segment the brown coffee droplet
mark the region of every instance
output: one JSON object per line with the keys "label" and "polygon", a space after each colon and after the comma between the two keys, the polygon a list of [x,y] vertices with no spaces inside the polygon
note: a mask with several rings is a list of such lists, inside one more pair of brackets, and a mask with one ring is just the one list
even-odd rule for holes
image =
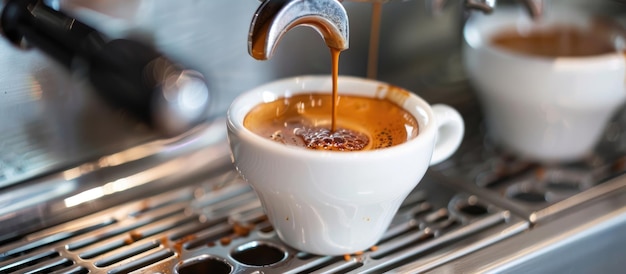
{"label": "brown coffee droplet", "polygon": [[269,138],[274,141],[279,142],[284,144],[285,142],[284,136],[283,136],[281,131],[279,130],[275,132],[269,137]]}
{"label": "brown coffee droplet", "polygon": [[299,128],[294,131],[295,134],[303,139],[307,148],[319,150],[346,151],[357,151],[362,150],[369,144],[369,139],[365,134],[352,130],[341,128],[333,132],[329,128],[318,127],[308,128]]}

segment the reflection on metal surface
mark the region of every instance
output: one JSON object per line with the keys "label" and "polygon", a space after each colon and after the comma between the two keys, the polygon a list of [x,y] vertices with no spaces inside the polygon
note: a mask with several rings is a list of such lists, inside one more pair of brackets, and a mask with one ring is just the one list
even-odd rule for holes
{"label": "reflection on metal surface", "polygon": [[[88,216],[11,240],[5,239],[0,247],[0,272],[54,271],[105,272],[112,273],[136,271],[140,272],[183,273],[230,270],[234,273],[256,271],[267,273],[293,273],[328,272],[354,273],[391,271],[409,262],[418,262],[423,269],[430,269],[501,240],[523,232],[528,228],[528,223],[476,197],[456,192],[431,181],[425,181],[406,199],[388,230],[376,246],[361,253],[336,257],[320,256],[302,253],[281,242],[264,214],[259,201],[250,187],[232,170],[226,170],[209,177],[205,177],[197,183],[104,210]],[[484,212],[467,212],[456,210],[467,204],[484,205]]]}
{"label": "reflection on metal surface", "polygon": [[226,145],[225,120],[219,119],[209,124],[200,126],[184,135],[175,138],[153,141],[94,160],[60,172],[46,176],[12,187],[10,191],[0,192],[0,204],[6,205],[0,208],[0,243],[6,238],[11,238],[24,231],[31,231],[62,222],[120,203],[177,187],[191,177],[207,174],[230,167],[229,151]]}
{"label": "reflection on metal surface", "polygon": [[148,184],[175,172],[184,169],[185,163],[173,161],[166,163],[141,171],[138,173],[122,178],[116,180],[81,192],[64,199],[64,203],[67,208],[73,207],[78,205],[98,199],[109,195],[113,195],[119,192],[130,190],[130,189],[140,187],[143,185]]}
{"label": "reflection on metal surface", "polygon": [[[476,252],[462,259],[434,269],[430,273],[455,273],[459,272],[472,273],[527,273],[531,272],[548,273],[558,273],[567,270],[568,273],[614,273],[621,272],[624,266],[623,257],[626,240],[622,234],[626,226],[626,189],[623,188],[607,195],[603,199],[578,207],[576,212],[558,218],[548,223],[536,226],[529,233],[525,233]],[[626,178],[620,178],[622,182]]]}

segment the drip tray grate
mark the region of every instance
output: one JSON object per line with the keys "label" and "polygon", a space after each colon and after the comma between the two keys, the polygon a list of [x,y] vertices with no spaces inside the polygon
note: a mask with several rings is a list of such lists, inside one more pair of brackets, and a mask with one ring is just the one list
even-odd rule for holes
{"label": "drip tray grate", "polygon": [[498,241],[526,230],[528,222],[474,196],[456,192],[427,179],[406,199],[388,230],[377,245],[360,253],[341,256],[319,256],[298,251],[281,242],[264,214],[259,201],[251,188],[232,171],[227,171],[201,183],[105,210],[92,215],[21,237],[0,247],[0,273],[27,273],[44,272],[67,273],[155,273],[254,273],[302,273],[319,272],[330,273],[375,272],[390,271],[409,262],[419,262],[422,269],[432,268]]}
{"label": "drip tray grate", "polygon": [[614,179],[626,173],[626,157],[621,151],[612,151],[608,153],[600,151],[586,159],[578,162],[563,164],[541,164],[514,157],[487,145],[480,145],[485,142],[482,136],[475,136],[465,142],[457,154],[443,164],[433,167],[435,176],[441,182],[450,184],[455,187],[480,196],[499,206],[510,210],[534,223],[547,222],[564,214],[574,207],[623,187],[624,183]]}

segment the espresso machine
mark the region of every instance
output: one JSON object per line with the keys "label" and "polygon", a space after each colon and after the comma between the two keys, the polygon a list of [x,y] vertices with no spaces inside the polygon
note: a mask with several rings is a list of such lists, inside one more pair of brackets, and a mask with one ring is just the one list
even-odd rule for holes
{"label": "espresso machine", "polygon": [[[495,12],[499,6],[520,6],[539,21],[544,13],[567,6],[610,16],[618,22],[626,11],[626,5],[617,1],[500,1],[478,0],[456,1],[426,0],[399,1],[273,0],[256,1],[76,0],[22,0],[1,2],[0,77],[0,207],[0,273],[442,273],[615,272],[623,268],[626,221],[625,116],[617,114],[593,157],[573,164],[545,166],[504,154],[485,140],[481,114],[460,63],[463,23],[471,14]],[[444,102],[462,111],[468,132],[460,150],[449,160],[432,167],[418,187],[407,198],[375,250],[338,257],[307,254],[280,242],[252,189],[234,172],[226,140],[225,111],[238,94],[274,79],[305,74],[329,74],[330,68],[329,46],[343,49],[339,73],[374,78],[414,91],[431,103]],[[264,37],[256,48],[253,43],[259,36]]]}

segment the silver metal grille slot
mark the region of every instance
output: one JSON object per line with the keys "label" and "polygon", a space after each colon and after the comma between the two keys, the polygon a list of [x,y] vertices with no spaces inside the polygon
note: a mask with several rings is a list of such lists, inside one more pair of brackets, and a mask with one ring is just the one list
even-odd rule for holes
{"label": "silver metal grille slot", "polygon": [[[64,268],[75,265],[73,261],[67,258],[62,257],[57,251],[46,251],[18,258],[5,262],[0,268],[0,273],[51,273],[58,270],[61,271],[65,271]],[[74,266],[77,272],[78,270],[84,271],[84,268]]]}
{"label": "silver metal grille slot", "polygon": [[108,257],[103,258],[100,260],[95,262],[94,265],[101,268],[109,266],[134,256],[148,251],[156,248],[160,246],[160,242],[150,242],[143,244],[124,251],[115,253]]}
{"label": "silver metal grille slot", "polygon": [[40,238],[29,238],[28,244],[15,244],[6,246],[0,249],[0,262],[10,258],[14,258],[22,256],[31,252],[39,248],[55,244],[76,236],[82,235],[98,229],[116,223],[115,219],[111,218],[101,222],[71,231],[63,231],[50,235],[44,236]]}
{"label": "silver metal grille slot", "polygon": [[118,267],[112,269],[106,272],[112,274],[118,274],[127,273],[150,265],[166,259],[173,256],[175,254],[169,250],[161,250],[156,252],[155,252],[140,258],[129,261],[127,264],[123,264]]}
{"label": "silver metal grille slot", "polygon": [[322,257],[311,261],[307,264],[300,268],[295,272],[285,272],[288,273],[345,273],[350,270],[363,266],[363,264],[356,259],[347,259],[339,257]]}
{"label": "silver metal grille slot", "polygon": [[[74,241],[67,245],[67,250],[74,251],[80,249],[119,235],[130,232],[138,228],[157,221],[183,213],[185,208],[185,204],[178,204],[170,207],[166,207],[151,215],[140,219],[126,220],[122,221],[118,226],[103,232],[103,233],[90,236]],[[81,255],[81,258],[87,259],[95,257],[97,255],[87,255],[92,253],[90,252],[85,252],[85,255]]]}
{"label": "silver metal grille slot", "polygon": [[65,258],[59,257],[51,260],[22,269],[19,272],[26,274],[43,273],[49,273],[63,268],[74,264],[74,262]]}
{"label": "silver metal grille slot", "polygon": [[80,266],[74,266],[70,267],[53,272],[51,273],[54,274],[85,274],[89,273],[89,270],[87,268]]}
{"label": "silver metal grille slot", "polygon": [[56,258],[60,256],[57,251],[48,250],[46,251],[40,252],[32,255],[14,259],[4,262],[0,268],[0,272],[4,273],[8,273],[15,272],[21,269],[50,260]]}
{"label": "silver metal grille slot", "polygon": [[221,223],[221,222],[210,228],[196,234],[192,237],[189,237],[187,241],[182,246],[186,250],[199,249],[197,248],[208,246],[213,246],[221,239],[233,234],[234,232],[231,225],[227,223]]}
{"label": "silver metal grille slot", "polygon": [[[77,242],[68,245],[68,250],[79,252],[80,259],[91,259],[114,250],[131,244],[147,237],[158,233],[168,228],[157,227],[147,231],[139,230],[142,228],[151,225],[155,223],[160,224],[164,222],[166,226],[171,227],[175,226],[177,222],[189,222],[193,221],[191,217],[180,219],[179,215],[184,214],[184,205],[175,205],[174,208],[164,208],[163,212],[143,218],[139,220],[125,220],[123,223],[130,222],[130,225],[114,228],[96,235],[90,236],[86,239],[82,239]],[[86,250],[78,250],[82,246],[88,246]]]}

